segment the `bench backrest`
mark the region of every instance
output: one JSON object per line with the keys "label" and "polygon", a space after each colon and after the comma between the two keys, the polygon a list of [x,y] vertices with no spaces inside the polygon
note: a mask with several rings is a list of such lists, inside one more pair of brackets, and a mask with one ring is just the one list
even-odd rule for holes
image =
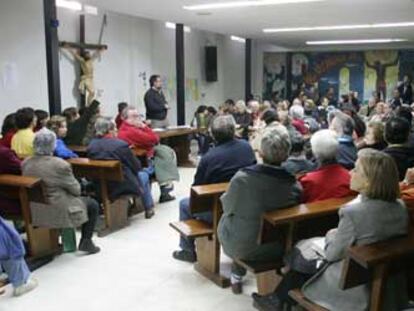
{"label": "bench backrest", "polygon": [[73,159],[69,159],[68,161],[72,166],[73,171],[76,176],[81,178],[84,177],[90,179],[104,179],[110,181],[123,181],[123,176],[122,167],[120,162],[116,160],[95,160],[84,158],[77,158]]}
{"label": "bench backrest", "polygon": [[0,195],[6,198],[20,200],[21,189],[26,189],[28,193],[30,201],[34,202],[43,203],[47,202],[45,194],[43,185],[40,178],[35,177],[25,176],[6,174],[0,174]]}
{"label": "bench backrest", "polygon": [[217,183],[219,184],[214,184],[195,186],[191,187],[190,202],[190,209],[193,214],[202,212],[211,211],[211,207],[214,205],[214,201],[219,199],[222,194],[228,190],[229,183]]}
{"label": "bench backrest", "polygon": [[[338,225],[338,209],[355,197],[347,197],[343,198],[329,199],[312,203],[302,204],[265,213],[262,218],[260,234],[258,238],[259,243],[262,244],[278,241],[284,243],[290,235],[291,240],[287,242],[287,249],[289,249],[295,241],[302,238],[306,238],[318,235],[324,235],[330,229]],[[295,239],[292,240],[293,234]]]}
{"label": "bench backrest", "polygon": [[341,276],[340,287],[343,289],[347,289],[373,281],[374,269],[382,265],[387,265],[387,273],[395,273],[414,268],[414,234],[411,233],[407,236],[394,238],[389,240],[367,245],[354,246],[349,248]]}

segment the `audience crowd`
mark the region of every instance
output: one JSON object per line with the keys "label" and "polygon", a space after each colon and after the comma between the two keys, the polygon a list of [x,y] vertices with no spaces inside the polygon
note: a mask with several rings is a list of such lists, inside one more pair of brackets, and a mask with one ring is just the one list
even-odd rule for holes
{"label": "audience crowd", "polygon": [[[339,290],[338,279],[348,246],[367,244],[406,234],[409,228],[408,213],[402,199],[414,199],[414,143],[411,100],[406,93],[402,99],[400,93],[406,89],[396,88],[389,102],[381,101],[375,93],[366,105],[361,104],[353,91],[337,100],[331,87],[324,96],[316,95],[300,86],[295,92],[291,102],[273,94],[272,100],[261,103],[253,98],[248,101],[229,99],[218,108],[203,106],[198,107],[190,124],[199,130],[191,138],[197,140],[199,156],[193,186],[229,182],[229,189],[221,198],[223,212],[218,225],[218,237],[225,253],[234,260],[231,273],[232,290],[236,295],[242,292],[243,277],[247,271],[236,261],[266,262],[284,259],[287,264],[282,281],[272,294],[264,296],[253,294],[254,306],[260,310],[280,310],[294,303],[287,294],[290,289],[302,287],[304,296],[330,310],[366,310],[370,301],[365,286],[352,290]],[[89,254],[99,253],[100,249],[91,239],[102,208],[99,199],[88,187],[97,188],[93,181],[77,180],[67,159],[79,157],[70,147],[84,145],[88,159],[121,161],[124,181],[111,183],[109,194],[111,201],[128,194],[140,198],[148,219],[154,216],[155,201],[151,192],[151,183],[155,178],[160,188],[160,203],[176,199],[171,195],[173,183],[179,179],[174,150],[160,143],[160,138],[140,111],[124,102],[119,104],[116,118],[101,117],[99,101],[93,101],[90,106],[79,110],[73,107],[65,109],[62,115],[49,116],[45,111],[23,108],[5,117],[1,130],[0,151],[0,174],[13,174],[39,177],[43,181],[49,204],[32,204],[33,225],[55,228],[81,228],[81,238],[78,249]],[[276,242],[262,245],[257,243],[263,213],[304,203],[344,197],[356,197],[340,209],[338,227],[327,232],[326,236],[300,241],[288,255],[284,251],[284,246]],[[0,197],[0,267],[7,273],[16,297],[36,287],[37,281],[32,278],[24,260],[25,250],[18,233],[4,218],[21,213],[18,201]],[[387,289],[386,310],[399,310],[405,306],[403,280],[393,279]],[[198,261],[194,240],[180,237],[179,250],[173,251],[173,258],[192,263]],[[189,197],[179,201],[179,220],[198,219],[212,224],[213,216],[210,212],[191,214]],[[310,248],[316,239],[323,241],[324,249],[316,255],[323,263],[317,260],[306,262],[307,269],[298,268],[296,264],[303,251]],[[143,150],[144,157],[137,157],[133,149]]]}

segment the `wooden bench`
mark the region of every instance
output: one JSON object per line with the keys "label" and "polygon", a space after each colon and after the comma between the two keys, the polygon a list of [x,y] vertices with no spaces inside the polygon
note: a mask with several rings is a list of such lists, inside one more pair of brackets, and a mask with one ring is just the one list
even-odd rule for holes
{"label": "wooden bench", "polygon": [[76,158],[67,160],[71,164],[75,176],[79,178],[84,178],[97,181],[99,183],[100,191],[100,200],[103,206],[105,221],[105,228],[98,231],[98,236],[103,236],[120,229],[128,225],[128,206],[130,197],[124,196],[119,198],[112,203],[109,198],[108,182],[119,182],[123,181],[123,175],[121,163],[115,160],[95,160],[84,158]]}
{"label": "wooden bench", "polygon": [[217,236],[217,228],[222,212],[220,197],[228,189],[229,183],[222,183],[218,184],[214,184],[191,187],[190,202],[190,209],[192,214],[207,212],[211,212],[213,221],[211,225],[199,220],[182,221],[170,223],[170,226],[179,232],[182,236],[187,237],[196,238],[195,242],[198,262],[194,266],[198,272],[212,281],[219,286],[224,288],[230,286],[230,280],[220,274],[220,264],[221,248]]}
{"label": "wooden bench", "polygon": [[[19,200],[28,243],[28,255],[30,260],[35,260],[42,257],[52,256],[60,252],[60,249],[58,243],[58,231],[54,229],[42,228],[34,227],[32,224],[32,219],[31,215],[30,202],[47,203],[41,179],[27,176],[11,175],[4,174],[0,176],[0,195],[8,199]],[[13,220],[19,220],[22,218],[13,216],[10,218]]]}
{"label": "wooden bench", "polygon": [[77,145],[69,145],[68,148],[74,152],[80,157],[87,157],[87,146]]}
{"label": "wooden bench", "polygon": [[177,165],[183,167],[195,167],[194,163],[190,161],[189,157],[190,151],[190,141],[189,136],[193,134],[198,133],[198,129],[194,128],[173,128],[165,130],[154,130],[159,136],[162,144],[168,145],[170,147],[174,150],[177,156]]}
{"label": "wooden bench", "polygon": [[[270,212],[264,214],[262,218],[260,234],[258,238],[258,243],[262,244],[274,242],[278,242],[285,247],[285,253],[289,252],[296,241],[303,238],[312,237],[318,235],[323,235],[331,228],[337,226],[338,221],[337,212],[340,207],[355,197],[348,197],[339,199],[332,199],[280,209]],[[250,262],[239,260],[235,261],[256,275],[257,285],[259,294],[264,295],[273,292],[281,278],[276,272],[283,266],[283,261],[266,263]]]}
{"label": "wooden bench", "polygon": [[[343,267],[339,287],[344,290],[363,284],[371,283],[370,302],[370,311],[387,311],[382,308],[385,287],[388,277],[403,272],[412,271],[414,268],[414,234],[410,232],[409,236],[396,238],[368,245],[352,246],[348,251]],[[301,306],[307,310],[318,311],[327,310],[308,300],[298,288],[288,293]]]}
{"label": "wooden bench", "polygon": [[260,235],[258,239],[260,244],[278,241],[284,243],[286,252],[291,250],[295,242],[301,239],[321,235],[325,235],[328,230],[337,226],[338,222],[338,209],[356,197],[350,197],[329,199],[295,206],[288,208],[280,209],[270,212],[264,214],[262,218]]}
{"label": "wooden bench", "polygon": [[256,276],[257,290],[259,295],[266,295],[272,293],[275,289],[282,278],[281,278],[279,270],[283,267],[283,261],[277,262],[266,262],[248,261],[244,260],[234,259],[236,263],[252,273]]}

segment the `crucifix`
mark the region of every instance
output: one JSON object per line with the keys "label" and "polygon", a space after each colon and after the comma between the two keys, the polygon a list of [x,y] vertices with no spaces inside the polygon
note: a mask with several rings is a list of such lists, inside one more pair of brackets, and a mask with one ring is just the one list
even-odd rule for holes
{"label": "crucifix", "polygon": [[[103,30],[107,23],[106,15],[104,15],[103,22],[101,28],[99,40],[99,44],[93,44],[85,43],[85,14],[80,14],[80,43],[70,42],[64,42],[66,41],[59,42],[59,46],[65,49],[80,63],[81,73],[79,88],[81,99],[81,106],[88,106],[93,100],[95,96],[94,77],[94,69],[93,64],[94,60],[100,57],[101,52],[107,49],[107,45],[102,45]],[[96,50],[92,55],[89,50]]]}

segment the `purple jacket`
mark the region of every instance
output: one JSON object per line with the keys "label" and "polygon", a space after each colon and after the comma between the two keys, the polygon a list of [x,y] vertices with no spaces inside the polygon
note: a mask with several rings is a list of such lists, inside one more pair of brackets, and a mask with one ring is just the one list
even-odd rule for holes
{"label": "purple jacket", "polygon": [[[0,146],[0,174],[8,174],[21,175],[21,162],[13,151],[10,149],[1,145]],[[19,202],[15,200],[11,200],[7,198],[0,196],[0,215],[4,215],[9,214],[16,215],[20,214],[20,207]]]}

